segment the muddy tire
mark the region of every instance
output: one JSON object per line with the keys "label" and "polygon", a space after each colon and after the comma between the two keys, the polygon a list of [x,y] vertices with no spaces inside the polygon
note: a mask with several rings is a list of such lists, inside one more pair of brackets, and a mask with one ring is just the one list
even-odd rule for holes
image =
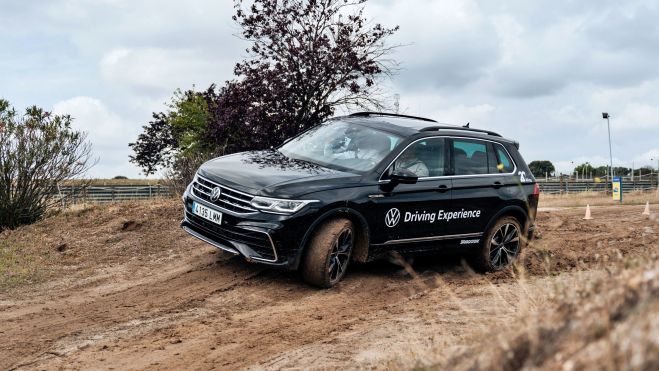
{"label": "muddy tire", "polygon": [[328,288],[333,286],[343,278],[348,267],[355,242],[355,232],[353,223],[346,219],[336,219],[323,224],[316,232],[314,236],[311,240],[304,258],[301,271],[303,279],[310,284],[323,288]]}
{"label": "muddy tire", "polygon": [[526,240],[523,235],[523,230],[519,222],[516,218],[510,216],[506,216],[501,218],[489,228],[485,234],[479,250],[476,251],[472,259],[472,265],[474,269],[480,272],[493,272],[503,270],[512,264],[522,251]]}

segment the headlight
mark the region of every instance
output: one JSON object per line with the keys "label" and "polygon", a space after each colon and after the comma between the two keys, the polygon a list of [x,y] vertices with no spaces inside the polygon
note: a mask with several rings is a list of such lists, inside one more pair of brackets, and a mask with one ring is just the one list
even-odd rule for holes
{"label": "headlight", "polygon": [[288,214],[292,214],[300,210],[309,203],[319,202],[315,200],[296,200],[278,199],[256,196],[251,200],[251,204],[253,207],[262,211],[269,212]]}

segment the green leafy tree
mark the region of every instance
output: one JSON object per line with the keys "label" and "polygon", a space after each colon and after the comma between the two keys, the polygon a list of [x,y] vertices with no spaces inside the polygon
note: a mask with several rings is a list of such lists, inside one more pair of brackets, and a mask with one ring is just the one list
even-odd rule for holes
{"label": "green leafy tree", "polygon": [[581,175],[586,175],[584,176],[589,177],[592,173],[594,177],[598,174],[595,174],[595,168],[588,162],[586,162],[579,165],[574,168],[574,172],[578,173],[581,177]]}
{"label": "green leafy tree", "polygon": [[91,145],[86,139],[86,134],[72,129],[71,124],[72,118],[67,115],[53,115],[35,106],[28,108],[23,116],[18,114],[8,101],[0,99],[0,230],[34,222],[39,219],[51,208],[59,203],[54,195],[60,182],[66,179],[82,176],[93,165],[90,161]]}
{"label": "green leafy tree", "polygon": [[531,172],[535,177],[544,177],[546,173],[551,176],[555,172],[555,168],[553,164],[549,161],[545,160],[537,160],[535,161],[531,161],[528,165]]}
{"label": "green leafy tree", "polygon": [[639,170],[641,173],[641,175],[646,175],[654,173],[656,173],[657,170],[650,166],[644,166],[639,169],[635,170],[635,174],[638,174]]}
{"label": "green leafy tree", "polygon": [[626,167],[613,167],[613,174],[615,174],[617,176],[627,176],[631,174],[631,169]]}
{"label": "green leafy tree", "polygon": [[141,167],[146,175],[154,174],[160,168],[170,168],[177,163],[176,156],[196,156],[200,153],[211,152],[215,144],[206,140],[206,134],[210,119],[209,104],[213,104],[217,97],[215,86],[211,85],[206,91],[200,92],[193,90],[182,91],[177,89],[168,106],[168,110],[164,112],[152,113],[153,120],[143,127],[144,131],[140,134],[135,142],[128,145],[135,151],[130,157],[130,161]]}
{"label": "green leafy tree", "polygon": [[593,169],[593,176],[602,177],[606,176],[608,173],[608,166],[599,166]]}
{"label": "green leafy tree", "polygon": [[176,139],[180,150],[188,153],[192,151],[196,152],[204,150],[208,147],[208,143],[204,142],[203,137],[209,122],[210,116],[207,99],[204,94],[193,90],[183,91],[177,88],[169,106],[170,112],[168,120],[171,127],[173,135]]}

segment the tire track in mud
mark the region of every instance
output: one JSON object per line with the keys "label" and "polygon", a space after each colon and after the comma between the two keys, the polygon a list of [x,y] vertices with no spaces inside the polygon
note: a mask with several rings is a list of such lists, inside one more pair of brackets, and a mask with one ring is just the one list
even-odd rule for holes
{"label": "tire track in mud", "polygon": [[[270,358],[277,354],[315,343],[330,346],[343,334],[378,323],[386,323],[388,319],[409,315],[410,311],[425,321],[424,308],[437,299],[419,301],[433,287],[423,283],[413,283],[410,278],[390,274],[393,270],[389,266],[382,274],[365,270],[351,276],[335,290],[321,291],[301,285],[291,274],[269,271],[229,290],[219,290],[208,296],[198,309],[204,308],[203,314],[184,318],[166,329],[139,334],[124,342],[111,341],[96,345],[96,349],[86,349],[72,354],[66,359],[57,359],[40,366],[56,367],[72,363],[85,367],[102,367],[105,362],[120,368],[157,368],[165,366],[172,368],[208,368],[212,366],[227,369],[245,367]],[[478,285],[478,279],[466,278],[462,275],[453,275],[453,286]],[[105,347],[103,362],[94,363],[92,354],[99,348]]]}
{"label": "tire track in mud", "polygon": [[38,310],[15,317],[2,318],[2,335],[13,340],[0,346],[0,353],[5,355],[0,362],[0,368],[28,362],[31,354],[40,353],[63,356],[77,348],[72,345],[77,341],[88,347],[89,340],[109,328],[115,328],[131,321],[143,321],[155,318],[177,315],[196,307],[208,297],[218,292],[231,289],[264,272],[266,268],[243,263],[238,259],[227,259],[223,256],[224,260],[191,267],[187,271],[167,277],[167,273],[144,279],[138,279],[133,285],[113,291],[94,295],[85,290],[80,294],[73,294],[46,304]]}

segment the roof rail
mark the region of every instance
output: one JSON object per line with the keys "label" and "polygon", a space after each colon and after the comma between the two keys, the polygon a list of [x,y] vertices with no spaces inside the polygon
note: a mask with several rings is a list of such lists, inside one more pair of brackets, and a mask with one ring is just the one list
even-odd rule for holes
{"label": "roof rail", "polygon": [[464,131],[477,132],[499,137],[503,137],[501,135],[495,132],[490,131],[486,130],[470,128],[466,127],[455,126],[431,126],[419,130],[423,132],[426,131],[447,130]]}
{"label": "roof rail", "polygon": [[404,118],[415,119],[430,122],[437,122],[437,121],[427,118],[414,116],[406,115],[392,113],[376,112],[372,112],[367,111],[363,112],[359,112],[355,113],[349,115],[349,117],[361,117],[378,116],[382,116],[399,117]]}

